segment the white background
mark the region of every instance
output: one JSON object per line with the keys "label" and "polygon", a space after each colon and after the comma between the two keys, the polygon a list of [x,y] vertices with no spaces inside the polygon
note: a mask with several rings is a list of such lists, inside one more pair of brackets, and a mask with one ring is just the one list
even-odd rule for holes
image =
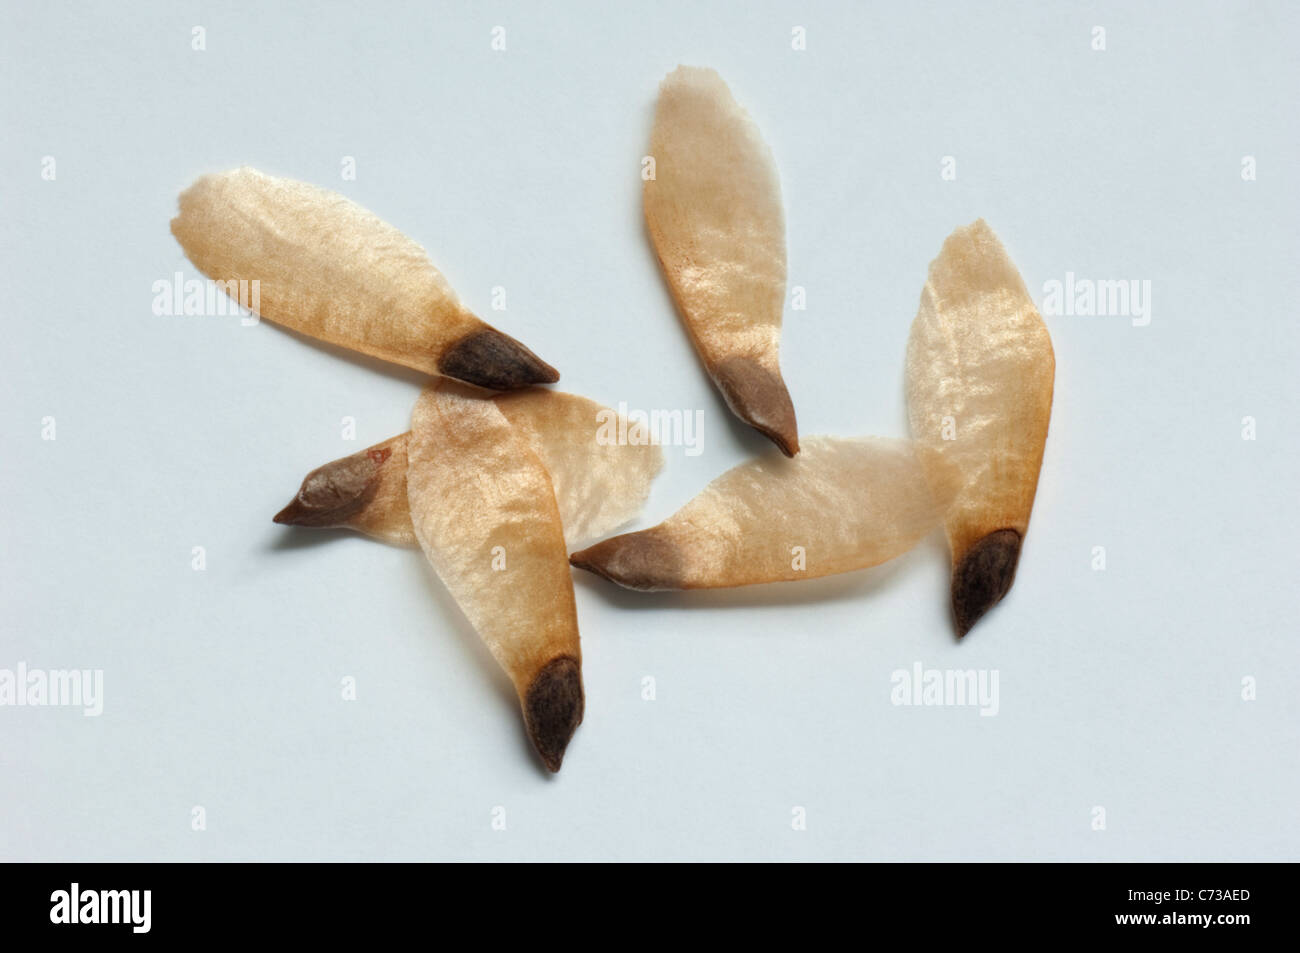
{"label": "white background", "polygon": [[[0,708],[0,857],[7,859],[1296,859],[1298,851],[1297,398],[1297,8],[1283,3],[1050,4],[650,4],[6,4],[0,34],[0,272],[3,276],[0,668],[103,668],[106,700],[99,719],[68,709]],[[419,555],[346,534],[288,529],[269,522],[310,468],[405,430],[421,376],[232,318],[154,316],[152,282],[193,271],[168,231],[177,193],[200,174],[245,164],[341,190],[422,242],[470,307],[560,368],[563,388],[629,407],[704,410],[704,454],[671,449],[640,526],[664,519],[719,473],[767,446],[725,413],[675,316],[642,226],[639,175],[659,79],[680,62],[716,67],[758,122],[777,157],[788,214],[790,284],[806,287],[808,310],[786,313],[782,362],[804,434],[905,434],[901,360],[927,266],[952,228],[984,216],[1004,240],[1035,296],[1064,275],[1153,282],[1150,326],[1121,317],[1047,317],[1057,356],[1056,401],[1033,521],[1013,593],[960,644],[951,631],[942,535],[879,570],[804,583],[701,594],[636,595],[577,573],[588,707],[560,776],[547,776],[528,747],[512,688]],[[999,670],[1001,712],[892,706],[890,674],[913,665]],[[507,288],[508,311],[490,310],[492,287]],[[342,677],[357,678],[358,701],[340,700]],[[340,440],[342,417],[356,417],[357,441]],[[191,547],[206,547],[207,571],[191,570]],[[940,179],[944,155],[957,158],[957,181]],[[490,50],[495,25],[506,27],[507,51]],[[791,50],[792,27],[806,27],[807,50]],[[341,180],[342,157],[356,157],[357,180]],[[1258,181],[1241,178],[1245,155],[1257,157]],[[41,157],[56,157],[57,179],[41,179]],[[1258,700],[1241,700],[1245,676],[1258,679]],[[57,418],[57,441],[40,439],[45,416]],[[193,26],[206,27],[206,51],[191,49]],[[206,809],[207,830],[191,830],[193,806]]]}

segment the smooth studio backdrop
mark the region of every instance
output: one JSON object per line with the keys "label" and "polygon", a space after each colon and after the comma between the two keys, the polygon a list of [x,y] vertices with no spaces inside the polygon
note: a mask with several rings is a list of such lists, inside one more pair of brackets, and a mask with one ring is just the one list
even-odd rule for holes
{"label": "smooth studio backdrop", "polygon": [[[1296,859],[1299,718],[1296,566],[1300,333],[1297,327],[1297,8],[1286,3],[887,3],[219,4],[5,5],[0,33],[0,271],[2,275],[0,668],[102,669],[104,710],[0,707],[0,858],[33,860],[224,859]],[[1056,398],[1039,491],[1015,589],[961,644],[952,635],[942,534],[873,572],[749,590],[644,596],[577,574],[588,710],[558,777],[546,775],[528,746],[512,689],[417,551],[270,523],[309,469],[405,430],[421,377],[233,317],[155,315],[153,283],[196,274],[167,230],[178,192],[201,174],[244,164],[340,190],[421,241],[469,306],[561,369],[561,388],[634,409],[703,410],[701,454],[671,446],[640,526],[664,519],[720,472],[770,447],[731,418],[700,368],[662,282],[642,223],[640,174],[659,80],[680,62],[716,67],[772,144],[787,209],[790,285],[805,289],[806,309],[786,311],[782,361],[803,433],[906,435],[902,355],[928,265],[953,227],[983,216],[1001,236],[1040,304],[1045,282],[1075,279],[1151,281],[1150,317],[1046,315],[1057,357]],[[892,674],[914,667],[998,672],[998,710],[894,705]]]}

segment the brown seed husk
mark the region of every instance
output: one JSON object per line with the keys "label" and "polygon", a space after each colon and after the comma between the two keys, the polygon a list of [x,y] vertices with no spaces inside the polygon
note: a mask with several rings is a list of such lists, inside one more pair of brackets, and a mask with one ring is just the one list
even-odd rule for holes
{"label": "brown seed husk", "polygon": [[396,545],[415,546],[417,542],[411,522],[406,481],[409,432],[319,467],[305,477],[295,498],[273,518],[276,523],[323,528],[349,528]]}
{"label": "brown seed husk", "polygon": [[245,290],[227,283],[223,289],[267,319],[315,338],[432,374],[447,376],[488,388],[505,390],[558,380],[558,373],[522,344],[483,322],[466,309],[420,245],[344,196],[305,183],[269,176],[248,167],[202,177],[179,196],[180,211],[170,228],[190,259],[204,274],[218,282],[248,282]]}
{"label": "brown seed husk", "polygon": [[[792,460],[774,456],[751,461],[726,472],[669,519],[648,530],[614,537],[571,556],[572,565],[593,571],[627,588],[646,590],[714,588],[813,578],[877,565],[904,553],[940,524],[957,485],[955,474],[943,479],[943,464],[923,468],[921,451],[908,441],[870,438],[809,437],[800,455]],[[937,476],[933,483],[927,480],[928,468]]]}
{"label": "brown seed husk", "polygon": [[[569,549],[601,536],[634,519],[647,498],[652,480],[662,467],[663,455],[659,447],[649,443],[618,443],[608,434],[635,434],[635,428],[620,424],[616,412],[584,397],[545,389],[530,389],[496,396],[494,402],[542,460],[550,474]],[[276,522],[319,527],[348,527],[397,545],[417,545],[410,517],[406,480],[408,433],[325,465],[309,473],[293,502],[274,518]]]}
{"label": "brown seed husk", "polygon": [[519,431],[511,425],[494,401],[481,399],[439,382],[424,390],[413,411],[407,481],[414,532],[431,564],[502,668],[510,675],[520,699],[528,735],[548,768],[558,772],[566,747],[583,714],[580,647],[571,572],[568,568],[561,520],[547,470]]}
{"label": "brown seed husk", "polygon": [[1050,336],[1013,262],[990,227],[982,219],[952,232],[931,267],[908,343],[906,367],[909,418],[912,437],[958,471],[962,482],[945,523],[953,562],[952,604],[958,633],[963,634],[1010,589],[1034,500],[1051,412],[1055,365]]}
{"label": "brown seed husk", "polygon": [[644,183],[643,202],[648,229],[673,297],[704,365],[735,415],[773,440],[786,456],[799,452],[799,442],[794,409],[779,368],[779,348],[786,279],[784,219],[778,174],[770,151],[755,124],[736,102],[720,76],[711,69],[680,67],[663,80],[650,141],[656,176]]}

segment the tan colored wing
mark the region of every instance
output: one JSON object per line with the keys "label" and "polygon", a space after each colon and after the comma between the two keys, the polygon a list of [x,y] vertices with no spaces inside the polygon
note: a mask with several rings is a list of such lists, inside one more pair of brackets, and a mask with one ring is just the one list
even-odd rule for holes
{"label": "tan colored wing", "polygon": [[508,422],[496,403],[436,383],[423,392],[413,411],[407,478],[412,521],[416,535],[430,563],[516,687],[530,739],[550,771],[558,771],[568,742],[582,719],[584,703],[579,638],[571,572],[568,567],[560,516],[547,471],[524,437]]}
{"label": "tan colored wing", "polygon": [[516,340],[487,325],[466,309],[419,244],[345,197],[305,183],[269,176],[248,167],[229,172],[203,176],[179,197],[180,212],[170,227],[189,258],[205,275],[218,282],[247,282],[244,304],[270,320],[304,334],[395,363],[500,391],[558,380],[557,372]]}
{"label": "tan colored wing", "polygon": [[779,368],[779,348],[786,279],[786,255],[780,183],[771,152],[748,114],[736,103],[723,80],[711,69],[679,67],[661,85],[651,141],[656,176],[644,182],[644,211],[650,235],[674,299],[707,370],[736,416],[771,438],[786,455],[798,453],[799,443],[794,409]]}
{"label": "tan colored wing", "polygon": [[1055,363],[1050,336],[1016,268],[993,231],[981,220],[953,232],[932,264],[909,339],[906,366],[909,419],[912,437],[958,470],[963,483],[945,523],[953,560],[952,599],[957,630],[962,635],[1010,590],[1033,504],[1051,412]]}
{"label": "tan colored wing", "polygon": [[582,396],[535,388],[498,396],[494,399],[507,419],[526,437],[549,471],[563,522],[566,545],[572,547],[597,538],[625,524],[638,515],[649,494],[651,482],[663,466],[662,449],[648,442],[639,444],[617,442],[617,435],[635,429],[619,425],[621,418],[616,412]]}
{"label": "tan colored wing", "polygon": [[[550,474],[564,529],[566,546],[571,548],[599,537],[632,520],[640,511],[663,461],[662,450],[653,444],[618,443],[609,436],[632,431],[616,412],[581,396],[543,389],[530,389],[494,397],[499,408],[542,460]],[[406,481],[408,433],[330,463],[309,473],[293,501],[274,518],[279,523],[318,527],[347,527],[398,545],[416,545],[408,503]]]}
{"label": "tan colored wing", "polygon": [[651,529],[614,537],[571,556],[571,562],[629,588],[644,590],[712,588],[811,578],[878,565],[905,552],[940,524],[955,487],[955,477],[929,484],[917,450],[911,442],[881,438],[849,439],[810,437],[794,460],[775,457],[751,461],[728,471],[666,521]]}

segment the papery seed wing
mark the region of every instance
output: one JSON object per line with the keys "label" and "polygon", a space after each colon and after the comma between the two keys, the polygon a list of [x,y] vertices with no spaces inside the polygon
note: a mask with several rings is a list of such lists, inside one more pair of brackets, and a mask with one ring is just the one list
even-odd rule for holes
{"label": "papery seed wing", "polygon": [[650,235],[675,301],[707,370],[737,416],[772,439],[788,456],[798,452],[799,444],[794,409],[779,369],[779,348],[786,279],[784,219],[778,174],[771,153],[755,124],[733,98],[720,76],[710,69],[680,67],[663,80],[650,143],[656,174],[644,184],[643,203]]}
{"label": "papery seed wing", "polygon": [[526,437],[550,473],[563,523],[566,545],[572,547],[599,537],[632,520],[644,506],[652,481],[662,467],[663,455],[659,447],[650,443],[644,428],[630,427],[614,411],[584,397],[540,389],[531,389],[498,396],[495,401],[509,421]]}
{"label": "papery seed wing", "polygon": [[874,566],[904,553],[940,524],[955,489],[955,477],[930,483],[916,447],[907,441],[878,438],[851,439],[811,436],[793,461],[774,456],[747,462],[722,475],[669,519],[649,530],[613,537],[571,557],[573,565],[594,571],[625,587],[644,590],[711,588],[810,578]]}
{"label": "papery seed wing", "polygon": [[530,739],[551,771],[558,770],[567,744],[583,715],[580,647],[573,590],[559,513],[548,472],[527,441],[506,419],[495,402],[471,396],[446,385],[436,384],[424,390],[413,411],[407,479],[412,521],[416,536],[429,561],[502,668],[509,674],[520,698]]}
{"label": "papery seed wing", "polygon": [[170,228],[190,259],[206,275],[249,299],[239,301],[270,320],[304,334],[398,364],[501,391],[559,379],[556,371],[521,344],[478,319],[464,307],[420,245],[360,206],[338,194],[305,183],[269,176],[248,167],[202,177],[179,196],[180,211]]}
{"label": "papery seed wing", "polygon": [[983,220],[954,231],[931,266],[907,348],[906,374],[911,436],[958,470],[962,484],[945,524],[953,559],[953,605],[959,632],[963,634],[1010,589],[1033,505],[1051,412],[1055,362],[1050,336],[1016,268],[997,237]]}

